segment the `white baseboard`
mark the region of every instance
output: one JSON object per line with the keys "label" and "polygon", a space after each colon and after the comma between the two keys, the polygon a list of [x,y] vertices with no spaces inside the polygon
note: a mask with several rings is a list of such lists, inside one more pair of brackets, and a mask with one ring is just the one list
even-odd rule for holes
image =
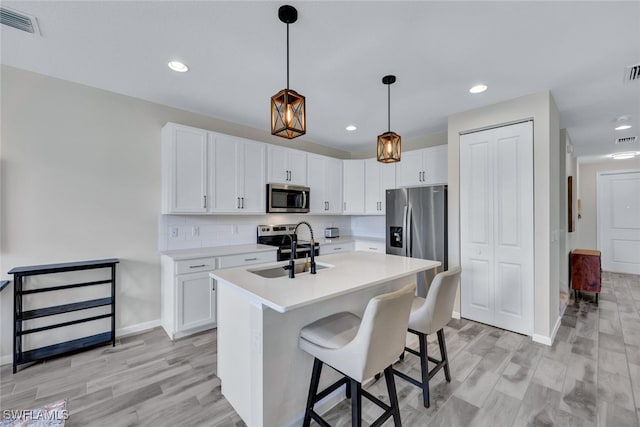
{"label": "white baseboard", "polygon": [[[157,327],[161,325],[160,319],[151,321],[116,329],[116,337],[119,338],[143,332]],[[0,365],[10,364],[13,362],[13,358],[12,354],[0,356]]]}
{"label": "white baseboard", "polygon": [[459,312],[455,311],[453,311],[452,314],[452,318],[457,319],[461,319],[461,316]]}
{"label": "white baseboard", "polygon": [[127,336],[147,331],[154,328],[161,326],[161,319],[150,321],[137,324],[117,329],[116,330],[116,337],[118,338]]}
{"label": "white baseboard", "polygon": [[539,343],[544,344],[548,346],[552,346],[555,339],[555,337],[561,324],[561,317],[558,317],[558,318],[551,334],[551,336],[547,336],[543,335],[535,334],[532,335],[532,340]]}

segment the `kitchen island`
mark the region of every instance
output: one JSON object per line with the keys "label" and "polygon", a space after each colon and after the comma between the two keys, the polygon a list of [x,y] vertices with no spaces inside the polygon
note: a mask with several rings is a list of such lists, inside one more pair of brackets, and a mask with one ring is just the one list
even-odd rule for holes
{"label": "kitchen island", "polygon": [[[251,427],[300,425],[304,411],[313,361],[312,357],[298,348],[298,335],[302,327],[318,319],[338,312],[347,311],[362,315],[369,299],[376,295],[394,290],[408,283],[415,283],[415,274],[438,267],[441,262],[366,252],[349,252],[317,257],[318,274],[298,273],[293,280],[286,275],[270,278],[260,276],[276,271],[288,262],[283,262],[220,270],[210,273],[211,277],[217,281],[218,303],[218,357],[217,372],[222,384],[222,393],[246,423]],[[330,369],[325,369],[321,381],[321,387],[337,379],[339,375]],[[326,398],[325,405],[331,406],[345,395],[339,390]]]}

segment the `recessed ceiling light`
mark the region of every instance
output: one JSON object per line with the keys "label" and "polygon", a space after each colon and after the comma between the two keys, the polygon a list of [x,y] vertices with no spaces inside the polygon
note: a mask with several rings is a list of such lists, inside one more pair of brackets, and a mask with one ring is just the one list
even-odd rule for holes
{"label": "recessed ceiling light", "polygon": [[177,72],[182,72],[180,73],[186,72],[189,70],[188,66],[181,62],[177,61],[171,61],[167,64],[170,69],[171,69]]}
{"label": "recessed ceiling light", "polygon": [[352,132],[358,129],[357,128],[355,125],[347,125],[345,129],[350,132]]}
{"label": "recessed ceiling light", "polygon": [[615,130],[619,131],[620,130],[624,130],[629,129],[633,126],[629,125],[620,125],[615,128]]}
{"label": "recessed ceiling light", "polygon": [[622,152],[620,153],[616,153],[611,155],[611,159],[612,158],[617,160],[628,159],[632,158],[636,156],[636,153],[634,152]]}
{"label": "recessed ceiling light", "polygon": [[486,85],[482,84],[478,84],[469,89],[469,92],[474,94],[481,93],[487,90],[488,87]]}

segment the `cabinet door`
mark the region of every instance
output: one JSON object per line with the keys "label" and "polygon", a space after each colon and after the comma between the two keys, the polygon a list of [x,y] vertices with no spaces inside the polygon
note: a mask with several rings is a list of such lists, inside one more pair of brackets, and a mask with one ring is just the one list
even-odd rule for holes
{"label": "cabinet door", "polygon": [[168,124],[163,130],[163,197],[165,201],[163,209],[164,213],[206,213],[207,206],[207,132],[202,130],[173,124]]}
{"label": "cabinet door", "polygon": [[441,145],[443,146],[432,147],[425,150],[424,156],[425,172],[426,184],[446,184],[448,180],[448,166],[447,162],[448,156],[448,149],[447,145]]}
{"label": "cabinet door", "polygon": [[310,213],[326,213],[327,209],[327,199],[325,191],[326,185],[326,177],[328,174],[326,168],[326,160],[324,156],[312,155],[308,155],[307,183],[310,188]]}
{"label": "cabinet door", "polygon": [[266,210],[265,160],[265,144],[257,142],[247,141],[243,141],[241,150],[243,157],[241,177],[242,185],[242,190],[240,194],[241,200],[241,213],[259,213],[264,214]]}
{"label": "cabinet door", "polygon": [[287,168],[289,171],[289,184],[300,185],[307,186],[307,154],[304,152],[296,150],[287,150]]}
{"label": "cabinet door", "polygon": [[343,198],[342,194],[343,190],[343,167],[342,159],[326,158],[325,177],[325,198],[327,202],[327,213],[336,214],[341,213],[343,208],[342,204]]}
{"label": "cabinet door", "polygon": [[365,179],[364,160],[343,160],[343,214],[363,214],[365,205]]}
{"label": "cabinet door", "polygon": [[237,212],[240,208],[240,181],[238,177],[241,172],[242,152],[242,145],[231,137],[215,134],[211,134],[211,149],[212,153],[210,161],[212,168],[211,174],[212,178],[212,192],[211,197],[212,201],[210,209],[213,212]]}
{"label": "cabinet door", "polygon": [[320,255],[328,255],[333,253],[348,252],[352,252],[355,250],[355,246],[354,242],[346,242],[348,243],[337,244],[339,243],[322,244],[320,248]]}
{"label": "cabinet door", "polygon": [[279,183],[299,185],[307,185],[307,154],[301,151],[289,149],[282,147],[273,145],[269,145],[267,150],[268,164],[268,183]]}
{"label": "cabinet door", "polygon": [[386,198],[386,189],[396,189],[396,164],[385,164],[379,163],[380,173],[380,214],[385,214],[386,210],[385,204]]}
{"label": "cabinet door", "polygon": [[364,184],[365,188],[365,213],[376,214],[380,214],[381,210],[380,179],[380,171],[379,162],[375,159],[367,159],[365,162]]}
{"label": "cabinet door", "polygon": [[268,173],[267,183],[289,183],[289,172],[287,166],[287,150],[283,147],[272,145],[268,145],[267,151]]}
{"label": "cabinet door", "polygon": [[214,323],[216,318],[215,291],[215,283],[209,276],[209,272],[177,276],[178,296],[178,317],[177,328],[178,332],[208,325]]}
{"label": "cabinet door", "polygon": [[402,154],[401,162],[396,165],[396,183],[399,188],[403,187],[423,185],[422,179],[423,165],[423,150],[415,150],[403,153]]}

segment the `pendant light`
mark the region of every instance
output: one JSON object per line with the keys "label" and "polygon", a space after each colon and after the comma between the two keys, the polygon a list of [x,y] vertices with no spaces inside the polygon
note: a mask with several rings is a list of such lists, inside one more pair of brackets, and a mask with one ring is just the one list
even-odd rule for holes
{"label": "pendant light", "polygon": [[388,86],[388,131],[382,134],[377,137],[377,161],[385,163],[390,163],[399,162],[401,158],[401,136],[390,130],[390,85],[396,81],[396,77],[393,75],[388,75],[382,78],[382,83]]}
{"label": "pendant light", "polygon": [[292,139],[305,134],[306,130],[305,97],[299,94],[293,90],[289,89],[289,24],[297,22],[297,10],[292,6],[288,5],[284,5],[279,8],[278,16],[281,21],[287,24],[287,81],[286,88],[280,91],[271,98],[271,134],[283,137],[288,139]]}

